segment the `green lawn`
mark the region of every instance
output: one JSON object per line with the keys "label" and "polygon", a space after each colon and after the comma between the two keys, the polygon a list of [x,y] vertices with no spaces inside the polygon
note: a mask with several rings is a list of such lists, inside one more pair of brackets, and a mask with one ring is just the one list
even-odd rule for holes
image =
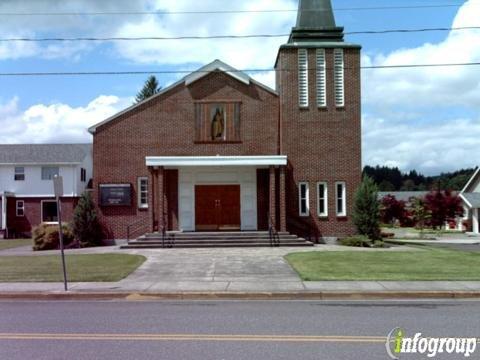
{"label": "green lawn", "polygon": [[[141,265],[147,259],[143,256],[122,254],[93,254],[91,255],[66,255],[67,273],[68,280],[74,282],[116,282],[126,277]],[[0,282],[59,282],[63,281],[63,276],[61,264],[61,259],[59,255],[50,255],[46,256],[6,256],[0,257]]]}
{"label": "green lawn", "polygon": [[32,246],[32,239],[16,239],[12,240],[0,240],[0,251],[2,250],[14,248],[24,246],[28,246],[28,245]]}
{"label": "green lawn", "polygon": [[480,252],[465,252],[452,250],[434,249],[425,247],[423,251],[396,252],[380,251],[358,252],[360,251],[294,253],[287,255],[286,259],[298,273],[303,280],[310,281],[356,280],[361,281],[430,281],[439,280],[480,280]]}

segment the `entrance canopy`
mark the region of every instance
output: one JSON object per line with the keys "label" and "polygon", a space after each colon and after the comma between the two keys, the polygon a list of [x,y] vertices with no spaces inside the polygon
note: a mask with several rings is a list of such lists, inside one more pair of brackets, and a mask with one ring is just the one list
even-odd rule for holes
{"label": "entrance canopy", "polygon": [[171,167],[187,167],[210,166],[283,166],[287,165],[287,156],[275,155],[267,155],[263,156],[196,156],[174,157],[146,157],[146,165],[150,167],[154,166]]}

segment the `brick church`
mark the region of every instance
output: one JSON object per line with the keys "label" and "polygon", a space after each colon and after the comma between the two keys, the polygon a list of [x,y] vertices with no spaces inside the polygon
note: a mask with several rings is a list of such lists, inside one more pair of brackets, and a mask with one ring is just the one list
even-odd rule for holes
{"label": "brick church", "polygon": [[217,59],[153,96],[88,129],[94,135],[93,186],[101,219],[111,238],[123,238],[135,231],[135,236],[165,230],[182,232],[265,231],[272,225],[279,231],[316,239],[346,236],[356,232],[352,222],[353,196],[361,180],[360,46],[344,42],[343,28],[336,25],[330,0],[300,0],[297,22],[287,43],[280,47],[275,65],[276,77],[276,91]]}

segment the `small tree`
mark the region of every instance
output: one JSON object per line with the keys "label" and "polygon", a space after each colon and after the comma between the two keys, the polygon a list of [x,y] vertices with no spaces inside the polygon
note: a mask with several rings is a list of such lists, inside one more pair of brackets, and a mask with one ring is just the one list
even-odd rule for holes
{"label": "small tree", "polygon": [[161,88],[155,76],[151,75],[146,81],[142,89],[137,95],[135,99],[135,103],[139,103],[147,99],[156,94],[160,91]]}
{"label": "small tree", "polygon": [[354,222],[360,234],[367,236],[372,240],[381,240],[381,233],[379,223],[380,214],[378,196],[378,189],[372,178],[365,176],[355,195],[355,201],[353,217]]}
{"label": "small tree", "polygon": [[430,222],[433,228],[441,228],[447,221],[452,220],[459,216],[462,216],[463,212],[463,209],[461,200],[458,196],[454,195],[448,190],[443,192],[438,190],[439,191],[433,191],[426,195],[425,200],[425,206],[430,210],[431,214],[431,218]]}
{"label": "small tree", "polygon": [[95,208],[94,204],[89,193],[85,191],[80,198],[74,212],[72,227],[73,233],[76,239],[79,243],[81,247],[101,246],[103,236],[101,228]]}
{"label": "small tree", "polygon": [[420,229],[420,237],[423,237],[423,232],[425,228],[426,224],[431,218],[431,211],[427,208],[423,199],[419,198],[411,198],[412,209],[411,211],[417,228]]}
{"label": "small tree", "polygon": [[402,225],[406,216],[405,201],[397,200],[395,196],[387,195],[381,201],[381,212],[380,210],[382,222],[386,224],[394,224],[397,219]]}

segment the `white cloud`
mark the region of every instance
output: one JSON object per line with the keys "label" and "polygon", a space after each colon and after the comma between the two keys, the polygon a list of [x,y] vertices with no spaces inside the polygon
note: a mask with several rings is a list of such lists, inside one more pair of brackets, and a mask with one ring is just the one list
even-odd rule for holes
{"label": "white cloud", "polygon": [[[279,46],[287,40],[283,38],[257,38],[236,40],[228,39],[168,41],[148,41],[121,43],[117,43],[117,50],[124,58],[137,63],[149,63],[173,65],[186,64],[205,64],[217,59],[223,60],[229,64],[240,69],[253,68],[267,68],[273,66]],[[241,13],[224,15],[220,14],[149,16],[143,19],[126,23],[118,30],[116,35],[129,37],[148,36],[167,37],[193,35],[207,36],[218,35],[271,34],[288,33],[294,22],[294,13],[285,12],[272,15],[268,13]],[[178,0],[174,2],[167,0],[158,0],[154,3],[156,8],[170,11],[199,11],[218,10],[218,1],[212,0],[207,0],[200,2],[193,2],[189,0]],[[232,8],[239,10],[291,9],[296,7],[297,2],[293,0],[246,0],[239,2],[235,2]]]}
{"label": "white cloud", "polygon": [[91,135],[87,132],[87,128],[107,118],[132,104],[132,99],[128,98],[124,99],[113,96],[99,96],[83,107],[73,107],[61,103],[49,105],[40,104],[32,106],[23,111],[19,108],[19,98],[14,98],[0,106],[0,126],[3,130],[0,134],[0,143],[57,143],[86,142],[91,141]]}
{"label": "white cloud", "polygon": [[[387,107],[391,109],[399,105],[404,109],[437,106],[447,107],[454,106],[465,106],[478,107],[480,103],[480,72],[478,66],[461,66],[457,67],[442,67],[397,69],[367,70],[363,71],[364,99],[366,104],[379,107]],[[432,64],[480,62],[480,29],[451,31],[444,41],[437,44],[426,43],[422,46],[410,49],[400,49],[387,55],[381,54],[371,56],[365,55],[362,60],[364,65],[371,65]],[[480,27],[480,17],[478,13],[478,3],[473,0],[469,0],[460,9],[453,22],[452,27]]]}
{"label": "white cloud", "polygon": [[[428,174],[434,174],[443,171],[478,165],[477,153],[480,146],[480,118],[477,111],[480,106],[480,68],[476,66],[462,66],[458,67],[440,67],[409,69],[364,70],[363,75],[363,86],[364,106],[363,124],[364,164],[397,166],[403,170],[417,169]],[[397,50],[389,54],[365,55],[361,61],[366,65],[430,64],[480,62],[480,29],[451,31],[444,40],[436,44],[428,43],[416,48]],[[461,7],[451,27],[480,26],[480,18],[478,14],[478,5],[473,0],[469,0]],[[468,118],[473,109],[476,117]]]}
{"label": "white cloud", "polygon": [[[114,16],[27,16],[11,15],[1,17],[0,28],[0,38],[70,37],[83,36],[81,37],[111,36],[113,31],[132,18],[138,18],[138,15],[126,16],[122,15]],[[0,5],[0,12],[12,14],[19,13],[65,13],[88,12],[142,11],[147,5],[149,0],[71,0],[67,1],[49,0],[1,0]],[[39,57],[48,59],[61,58],[74,59],[99,45],[101,43],[73,42],[38,43],[20,42],[0,42],[0,60],[16,59],[34,57]]]}
{"label": "white cloud", "polygon": [[378,164],[398,167],[403,170],[417,169],[429,174],[437,174],[443,171],[469,167],[474,167],[478,165],[478,151],[480,144],[480,118],[470,119],[456,119],[435,124],[417,124],[398,121],[393,122],[387,119],[365,115],[363,119],[363,125],[364,163],[374,165]]}

